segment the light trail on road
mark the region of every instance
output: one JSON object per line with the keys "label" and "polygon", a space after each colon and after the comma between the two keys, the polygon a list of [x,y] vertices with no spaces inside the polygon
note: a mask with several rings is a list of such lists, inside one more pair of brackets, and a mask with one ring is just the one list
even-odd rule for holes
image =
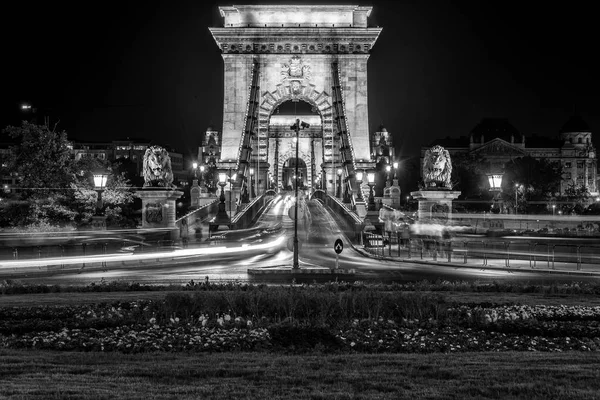
{"label": "light trail on road", "polygon": [[[289,247],[289,241],[293,236],[294,220],[288,216],[288,211],[294,204],[294,197],[277,195],[251,229],[218,232],[211,242],[192,243],[189,248],[174,248],[167,251],[132,251],[133,246],[124,252],[103,255],[0,261],[0,278],[51,284],[82,284],[96,282],[102,279],[153,284],[183,284],[191,280],[232,281],[252,282],[274,278],[249,275],[247,269],[282,267],[291,269],[293,253]],[[299,245],[299,263],[301,268],[329,269],[338,268],[355,270],[355,280],[382,282],[403,282],[427,280],[432,281],[441,280],[489,281],[500,280],[535,282],[577,281],[583,278],[576,276],[554,276],[540,275],[538,271],[514,271],[482,267],[462,267],[415,261],[386,259],[375,256],[367,256],[354,246],[348,235],[355,233],[338,223],[330,210],[319,200],[302,201],[301,208],[311,217],[304,220],[299,220],[298,231]],[[342,240],[344,247],[336,265],[336,255],[333,247],[337,238]],[[286,274],[283,280],[304,279],[312,282],[315,278],[314,274],[303,277]]]}

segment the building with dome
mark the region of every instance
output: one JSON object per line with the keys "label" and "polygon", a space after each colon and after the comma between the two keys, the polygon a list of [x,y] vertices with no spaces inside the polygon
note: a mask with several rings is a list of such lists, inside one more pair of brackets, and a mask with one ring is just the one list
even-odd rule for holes
{"label": "building with dome", "polygon": [[538,160],[545,159],[551,162],[558,161],[562,164],[563,172],[560,190],[562,195],[571,184],[580,187],[586,186],[592,195],[598,196],[598,180],[596,151],[592,143],[592,133],[589,127],[579,115],[573,115],[561,128],[555,138],[535,136],[526,136],[520,132],[505,118],[483,118],[472,130],[469,135],[458,138],[448,138],[435,140],[429,146],[421,148],[421,165],[426,150],[435,145],[440,145],[449,151],[450,156],[461,154],[479,155],[486,161],[486,165],[481,167],[491,172],[502,170],[505,164],[514,159],[529,156]]}

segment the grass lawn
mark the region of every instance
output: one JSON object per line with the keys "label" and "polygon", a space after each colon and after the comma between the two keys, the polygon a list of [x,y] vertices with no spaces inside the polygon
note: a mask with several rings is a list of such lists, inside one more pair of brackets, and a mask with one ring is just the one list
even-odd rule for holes
{"label": "grass lawn", "polygon": [[18,350],[0,350],[0,398],[19,399],[301,399],[516,399],[597,399],[600,392],[600,358],[594,353],[569,352],[565,353],[504,353],[414,354],[399,354],[289,355],[264,352],[250,353],[173,354],[169,353],[138,354],[65,352]]}

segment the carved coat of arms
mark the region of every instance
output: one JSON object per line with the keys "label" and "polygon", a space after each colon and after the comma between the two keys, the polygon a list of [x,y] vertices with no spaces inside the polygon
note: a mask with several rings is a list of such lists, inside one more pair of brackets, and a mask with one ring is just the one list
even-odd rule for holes
{"label": "carved coat of arms", "polygon": [[150,203],[146,204],[145,216],[148,223],[158,223],[162,222],[163,217],[162,214],[162,204],[158,202],[154,203]]}
{"label": "carved coat of arms", "polygon": [[299,93],[303,80],[311,80],[311,70],[309,65],[305,65],[302,60],[299,56],[293,56],[290,61],[289,64],[283,63],[281,67],[281,71],[282,79],[284,82],[288,81],[293,93]]}

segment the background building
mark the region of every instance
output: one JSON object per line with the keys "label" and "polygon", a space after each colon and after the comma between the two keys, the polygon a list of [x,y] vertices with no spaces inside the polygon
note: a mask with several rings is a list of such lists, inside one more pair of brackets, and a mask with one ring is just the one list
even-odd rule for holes
{"label": "background building", "polygon": [[421,148],[421,165],[426,150],[435,145],[440,145],[450,152],[450,156],[461,154],[479,155],[486,163],[482,167],[482,173],[501,170],[506,163],[517,158],[529,156],[538,160],[545,159],[552,162],[557,161],[561,163],[563,171],[560,187],[561,195],[565,195],[565,190],[572,185],[579,187],[586,186],[592,196],[598,196],[598,185],[597,158],[595,148],[592,142],[592,133],[589,127],[580,116],[574,115],[562,126],[555,138],[535,136],[527,137],[519,131],[505,118],[484,118],[473,128],[469,135],[458,138],[448,138],[436,140],[428,146]]}

